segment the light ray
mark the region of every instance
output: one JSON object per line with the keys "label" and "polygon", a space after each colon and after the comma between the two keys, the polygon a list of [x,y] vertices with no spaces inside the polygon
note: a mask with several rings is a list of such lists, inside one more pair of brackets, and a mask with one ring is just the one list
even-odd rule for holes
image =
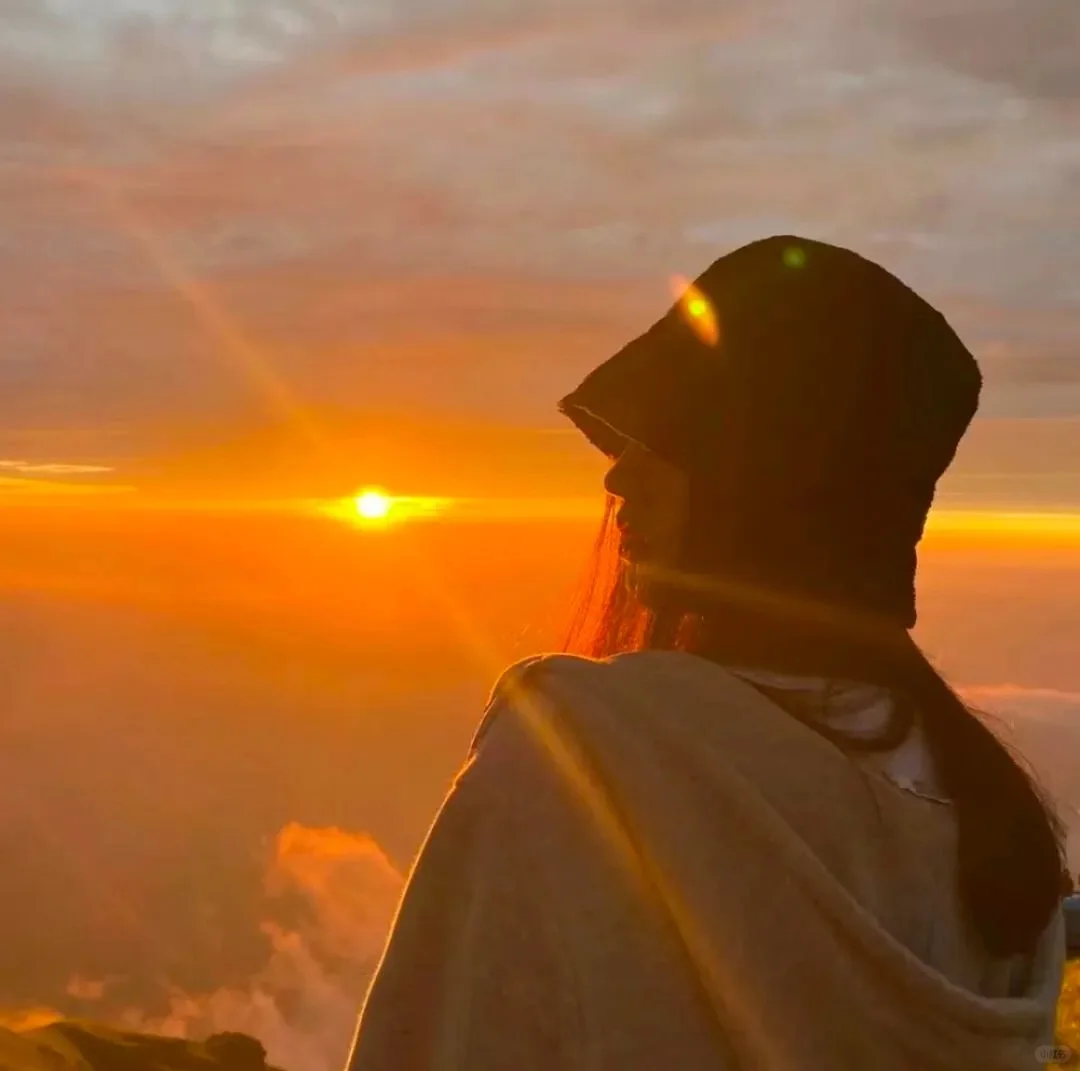
{"label": "light ray", "polygon": [[74,181],[94,193],[116,223],[118,231],[128,236],[143,253],[165,283],[188,304],[201,327],[278,414],[282,415],[311,441],[318,441],[321,437],[316,426],[285,382],[217,300],[208,285],[194,276],[168,248],[165,242],[149,222],[135,211],[117,188],[117,183],[101,170],[83,168],[68,174]]}
{"label": "light ray", "polygon": [[[711,953],[693,914],[656,862],[645,855],[630,836],[581,751],[560,727],[558,715],[533,691],[518,688],[510,697],[512,712],[520,716],[525,727],[588,816],[622,868],[645,896],[657,896],[663,916],[669,919],[706,1002],[715,1014],[724,1004],[740,1000],[734,978],[726,977],[724,966]],[[410,563],[425,580],[428,589],[437,599],[466,650],[492,681],[499,678],[507,665],[507,657],[476,623],[446,581],[434,570],[424,554],[414,547]],[[753,1009],[742,1008],[743,1021],[752,1021]]]}
{"label": "light ray", "polygon": [[1080,512],[995,511],[983,510],[936,510],[931,512],[927,525],[927,532],[958,533],[977,535],[1005,535],[1039,537],[1069,537],[1080,538]]}

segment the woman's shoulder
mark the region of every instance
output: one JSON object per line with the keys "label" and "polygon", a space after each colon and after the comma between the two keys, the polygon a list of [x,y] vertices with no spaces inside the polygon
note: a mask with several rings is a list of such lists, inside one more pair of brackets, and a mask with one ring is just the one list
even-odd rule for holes
{"label": "woman's shoulder", "polygon": [[543,700],[544,692],[561,680],[578,680],[602,674],[609,662],[576,655],[560,653],[542,653],[529,656],[514,663],[502,672],[491,689],[482,719],[474,735],[471,751],[474,755],[497,721],[505,722],[507,714],[517,711],[527,713],[528,705]]}
{"label": "woman's shoulder", "polygon": [[636,681],[707,676],[711,682],[724,677],[737,681],[737,675],[720,664],[683,651],[661,650],[641,650],[622,653],[603,658],[596,658],[566,653],[545,653],[531,655],[511,665],[500,676],[491,692],[489,701],[510,696],[522,688],[538,687],[543,681],[574,681],[615,684]]}
{"label": "woman's shoulder", "polygon": [[602,711],[618,708],[622,725],[634,719],[626,717],[631,708],[648,708],[651,696],[662,700],[666,709],[685,687],[687,696],[704,682],[714,697],[726,684],[743,693],[748,687],[722,667],[698,657],[675,651],[635,651],[600,659],[564,653],[532,655],[513,664],[502,673],[491,691],[484,715],[473,741],[474,752],[496,722],[507,720],[507,714],[513,712],[527,719],[538,711],[538,705],[561,698],[563,713],[584,715],[586,710]]}
{"label": "woman's shoulder", "polygon": [[615,659],[598,659],[567,653],[539,653],[524,658],[512,664],[500,674],[489,696],[489,705],[498,701],[511,700],[524,691],[537,690],[544,681],[597,679],[610,672],[615,663]]}

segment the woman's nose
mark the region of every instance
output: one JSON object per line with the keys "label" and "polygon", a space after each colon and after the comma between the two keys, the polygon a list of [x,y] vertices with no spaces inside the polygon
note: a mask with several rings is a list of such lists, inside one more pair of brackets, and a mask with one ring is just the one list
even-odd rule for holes
{"label": "woman's nose", "polygon": [[607,493],[616,497],[625,498],[627,489],[629,466],[627,452],[624,452],[615,462],[605,475],[603,482],[604,489]]}

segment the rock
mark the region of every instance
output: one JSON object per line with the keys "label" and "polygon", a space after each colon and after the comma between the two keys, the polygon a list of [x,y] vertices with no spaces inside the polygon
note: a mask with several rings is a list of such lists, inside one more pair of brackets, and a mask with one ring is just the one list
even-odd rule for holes
{"label": "rock", "polygon": [[88,1022],[63,1021],[24,1032],[0,1029],[0,1071],[282,1071],[267,1064],[265,1048],[257,1039],[241,1033],[220,1033],[200,1042],[120,1030]]}
{"label": "rock", "polygon": [[255,1038],[245,1034],[233,1032],[225,1032],[213,1035],[204,1042],[208,1055],[230,1071],[263,1071],[266,1067],[266,1051],[263,1045]]}

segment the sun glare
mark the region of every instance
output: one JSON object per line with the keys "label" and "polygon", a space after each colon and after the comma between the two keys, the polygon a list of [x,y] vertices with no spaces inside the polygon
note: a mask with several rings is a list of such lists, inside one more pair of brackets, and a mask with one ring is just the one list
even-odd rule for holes
{"label": "sun glare", "polygon": [[373,521],[387,519],[393,508],[393,499],[382,491],[371,489],[363,492],[354,499],[357,514],[365,520]]}
{"label": "sun glare", "polygon": [[719,344],[721,332],[718,315],[711,301],[699,288],[683,277],[677,276],[671,280],[672,293],[678,304],[682,316],[697,336],[704,344],[714,347]]}
{"label": "sun glare", "polygon": [[367,487],[345,498],[317,501],[311,504],[316,512],[356,527],[375,530],[382,530],[394,527],[401,523],[440,516],[449,508],[452,500],[441,498],[407,496],[392,494],[378,487]]}

